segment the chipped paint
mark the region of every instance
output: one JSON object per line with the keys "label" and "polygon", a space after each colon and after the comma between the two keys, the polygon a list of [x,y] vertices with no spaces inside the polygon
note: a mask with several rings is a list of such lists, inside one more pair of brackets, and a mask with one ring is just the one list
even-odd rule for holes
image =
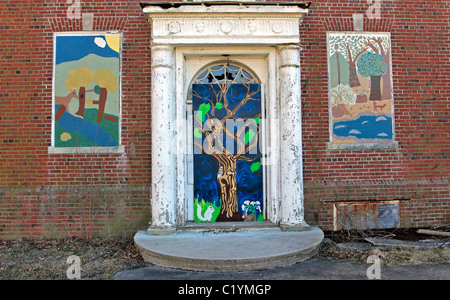
{"label": "chipped paint", "polygon": [[301,115],[301,102],[300,49],[299,45],[289,44],[277,46],[280,57],[280,99],[282,104],[280,110],[282,123],[281,124],[281,139],[280,143],[281,157],[281,218],[280,223],[285,230],[303,230],[309,227],[304,221],[304,217],[303,200],[304,202],[303,187],[302,142]]}

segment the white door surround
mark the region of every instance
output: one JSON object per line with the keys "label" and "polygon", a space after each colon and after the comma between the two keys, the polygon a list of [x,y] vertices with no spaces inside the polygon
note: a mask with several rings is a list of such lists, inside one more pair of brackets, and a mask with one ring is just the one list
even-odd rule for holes
{"label": "white door surround", "polygon": [[152,196],[151,200],[152,218],[148,233],[153,235],[174,234],[177,227],[186,225],[192,213],[189,202],[193,200],[193,192],[189,185],[192,150],[190,146],[191,130],[185,130],[190,127],[188,92],[191,82],[200,70],[211,63],[227,60],[246,66],[256,74],[264,87],[265,126],[265,182],[266,220],[279,225],[282,230],[309,230],[304,219],[301,121],[301,95],[299,30],[302,19],[308,11],[299,4],[293,3],[279,5],[255,2],[243,2],[242,5],[227,3],[203,5],[197,2],[189,2],[166,8],[157,4],[141,4],[152,29]]}

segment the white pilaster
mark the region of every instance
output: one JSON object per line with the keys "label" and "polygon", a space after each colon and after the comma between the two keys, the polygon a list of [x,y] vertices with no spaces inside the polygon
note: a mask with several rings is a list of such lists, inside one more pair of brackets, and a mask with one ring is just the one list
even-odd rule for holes
{"label": "white pilaster", "polygon": [[300,48],[298,44],[286,44],[276,46],[279,52],[280,62],[280,84],[279,91],[280,119],[282,120],[280,128],[280,143],[281,195],[281,211],[280,226],[282,230],[309,230],[309,226],[304,220],[304,204],[302,158],[302,137],[301,114],[301,87],[300,64]]}
{"label": "white pilaster", "polygon": [[175,107],[175,90],[174,53],[173,47],[166,45],[153,45],[151,49],[152,57],[152,99],[151,97],[152,136],[152,219],[148,233],[154,235],[161,235],[174,234],[176,231],[176,209],[177,205],[176,188],[176,162],[174,145]]}

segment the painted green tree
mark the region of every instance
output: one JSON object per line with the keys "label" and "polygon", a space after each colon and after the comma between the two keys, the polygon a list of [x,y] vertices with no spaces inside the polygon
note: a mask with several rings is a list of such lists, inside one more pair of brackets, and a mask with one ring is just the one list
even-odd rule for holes
{"label": "painted green tree", "polygon": [[[342,34],[344,35],[330,35],[329,42],[330,48],[330,57],[335,54],[343,57],[347,61],[348,65],[348,75],[349,81],[348,83],[351,88],[361,86],[357,75],[356,62],[361,55],[368,49],[364,42],[365,38],[364,36],[348,35]],[[338,69],[338,75],[342,71]],[[343,84],[345,83],[339,82]]]}
{"label": "painted green tree", "polygon": [[391,60],[391,53],[390,42],[389,37],[373,37],[368,39],[366,45],[373,50],[373,52],[380,54],[382,58],[384,63],[386,63],[387,67],[386,73],[382,75],[383,86],[382,93],[382,100],[389,100],[392,98],[391,83],[391,74],[390,70]]}
{"label": "painted green tree", "polygon": [[360,56],[356,63],[358,72],[362,77],[370,77],[371,83],[371,89],[370,96],[369,100],[373,101],[377,101],[382,100],[381,87],[381,76],[385,74],[388,70],[387,65],[383,60],[382,56],[378,53],[366,52]]}

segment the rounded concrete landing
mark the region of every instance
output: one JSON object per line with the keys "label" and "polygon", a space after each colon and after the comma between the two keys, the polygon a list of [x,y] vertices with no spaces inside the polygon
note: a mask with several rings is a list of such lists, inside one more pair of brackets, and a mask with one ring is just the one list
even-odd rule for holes
{"label": "rounded concrete landing", "polygon": [[252,229],[242,229],[232,232],[218,232],[178,231],[175,235],[167,236],[149,236],[146,231],[139,231],[135,236],[135,245],[145,261],[164,267],[200,271],[244,271],[265,269],[284,266],[303,261],[313,256],[317,253],[324,236],[323,232],[317,227],[311,226],[310,231],[282,231],[278,228]]}

